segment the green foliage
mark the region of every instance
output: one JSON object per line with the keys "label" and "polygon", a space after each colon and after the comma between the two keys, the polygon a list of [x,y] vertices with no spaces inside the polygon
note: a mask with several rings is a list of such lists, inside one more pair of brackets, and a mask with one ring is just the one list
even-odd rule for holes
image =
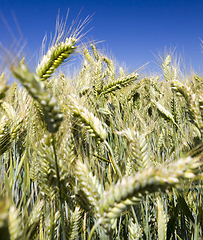
{"label": "green foliage", "polygon": [[117,68],[113,61],[99,52],[95,45],[87,46],[82,54],[84,58],[83,65],[78,74],[72,79],[56,71],[78,48],[79,34],[85,23],[69,36],[60,34],[37,66],[35,73],[30,72],[23,60],[18,66],[11,66],[11,72],[23,84],[22,88],[15,83],[9,87],[4,80],[4,74],[0,75],[0,169],[1,173],[0,186],[0,231],[1,239],[107,239],[158,239],[162,240],[191,239],[200,239],[203,231],[202,167],[203,109],[203,79],[195,75],[185,81],[173,65],[169,54],[161,65],[163,72],[162,76],[152,77],[139,76],[137,72],[127,73],[121,68]]}

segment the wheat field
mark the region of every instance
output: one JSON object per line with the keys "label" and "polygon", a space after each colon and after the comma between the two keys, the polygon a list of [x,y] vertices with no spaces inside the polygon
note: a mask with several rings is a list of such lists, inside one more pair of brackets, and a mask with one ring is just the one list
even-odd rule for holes
{"label": "wheat field", "polygon": [[[131,240],[135,239],[158,240],[202,239],[203,231],[202,167],[203,135],[203,78],[197,75],[184,76],[173,62],[171,54],[165,56],[161,64],[162,73],[158,76],[143,76],[137,71],[129,73],[115,64],[113,60],[99,51],[96,44],[83,44],[81,40],[83,29],[88,19],[73,31],[65,31],[61,28],[48,50],[39,61],[37,66],[28,67],[27,60],[23,58],[10,65],[10,71],[17,81],[8,86],[8,76],[0,72],[0,169],[1,173],[0,184],[1,191],[0,200],[0,238],[6,240],[35,239],[39,240],[72,239],[88,240],[93,239],[116,239]],[[79,52],[82,56],[82,68],[71,78],[64,71],[70,58]]]}

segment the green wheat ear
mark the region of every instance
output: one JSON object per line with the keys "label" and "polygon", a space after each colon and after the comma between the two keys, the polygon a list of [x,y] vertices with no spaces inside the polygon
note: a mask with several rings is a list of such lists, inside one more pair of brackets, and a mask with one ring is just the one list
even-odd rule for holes
{"label": "green wheat ear", "polygon": [[3,72],[0,76],[0,101],[3,97],[4,98],[5,95],[8,89],[8,87],[6,81],[4,79],[4,74]]}
{"label": "green wheat ear", "polygon": [[95,175],[94,177],[92,173],[92,172],[88,170],[87,166],[78,160],[76,163],[76,175],[79,181],[79,185],[81,192],[83,192],[85,196],[87,199],[90,210],[95,213],[96,212],[97,213],[99,209],[98,208],[98,202],[100,199],[102,192],[102,187],[99,182]]}
{"label": "green wheat ear", "polygon": [[47,123],[48,131],[52,133],[53,133],[57,132],[63,118],[62,114],[60,112],[60,108],[57,103],[57,101],[46,89],[43,82],[41,82],[39,76],[30,72],[26,65],[24,63],[20,63],[18,68],[14,66],[11,67],[14,76],[21,81],[21,82],[26,88],[33,98],[39,102],[43,109],[45,121]]}
{"label": "green wheat ear", "polygon": [[139,75],[136,73],[132,73],[134,74],[131,74],[127,76],[120,78],[117,79],[113,81],[108,84],[105,85],[101,91],[101,93],[99,94],[104,95],[110,93],[127,86],[131,84],[136,80],[138,79]]}
{"label": "green wheat ear", "polygon": [[68,238],[69,240],[73,240],[77,239],[78,236],[81,230],[82,224],[82,220],[84,219],[82,219],[84,212],[83,214],[83,210],[82,210],[78,207],[76,207],[74,211],[71,215],[70,224],[69,222],[68,231]]}
{"label": "green wheat ear", "polygon": [[105,191],[99,203],[100,215],[104,222],[106,220],[119,217],[122,212],[126,209],[128,205],[132,205],[137,203],[142,195],[144,195],[161,190],[165,191],[169,187],[171,187],[179,185],[181,179],[194,178],[197,170],[203,163],[198,161],[201,157],[201,156],[193,158],[191,157],[182,158],[177,161],[172,163],[167,166],[162,166],[155,168],[151,167],[136,174],[130,176],[126,178],[122,178],[122,181],[117,183],[116,185],[111,185],[109,191]]}
{"label": "green wheat ear", "polygon": [[171,61],[171,57],[172,56],[168,55],[163,62],[162,67],[162,71],[163,69],[164,76],[166,80],[167,81],[171,81],[175,76],[174,72],[173,71],[171,66],[170,65]]}
{"label": "green wheat ear", "polygon": [[2,199],[4,200],[0,200],[0,231],[1,235],[2,233],[6,235],[9,233],[6,234],[6,233],[8,229],[5,228],[8,228],[8,221],[9,213],[10,201],[7,199]]}
{"label": "green wheat ear", "polygon": [[74,96],[70,95],[68,97],[70,103],[70,107],[71,111],[75,117],[80,119],[83,124],[85,124],[85,126],[87,130],[93,137],[101,139],[104,142],[107,136],[107,133],[105,129],[102,125],[102,123],[99,118],[98,118],[91,112],[86,108],[82,106],[81,105]]}
{"label": "green wheat ear", "polygon": [[61,42],[57,44],[57,43],[49,49],[47,53],[43,58],[39,65],[38,65],[36,69],[36,73],[40,78],[41,81],[44,81],[52,75],[56,70],[70,55],[70,54],[74,53],[75,47],[76,49],[75,45],[77,41],[78,40],[73,37],[72,37],[65,39],[65,42]]}
{"label": "green wheat ear", "polygon": [[160,197],[157,197],[157,209],[158,215],[157,213],[158,223],[158,234],[159,240],[165,240],[166,238],[166,227],[167,229],[166,222],[166,215],[163,208],[163,204]]}
{"label": "green wheat ear", "polygon": [[[36,73],[40,78],[41,81],[45,81],[47,79],[55,72],[57,68],[67,60],[70,56],[72,54],[75,52],[76,46],[75,46],[85,34],[81,34],[81,33],[85,27],[91,20],[91,16],[88,16],[83,22],[79,22],[78,26],[75,29],[74,23],[74,21],[67,34],[65,28],[66,24],[66,20],[62,25],[58,23],[56,30],[55,36],[53,40],[52,45],[47,52],[43,57],[41,61],[38,65],[36,69]],[[69,35],[69,37],[66,36]]]}
{"label": "green wheat ear", "polygon": [[131,218],[128,223],[128,227],[129,235],[131,240],[136,239],[141,239],[142,234],[141,233],[140,228],[138,224],[139,223],[133,223],[133,222],[132,218]]}
{"label": "green wheat ear", "polygon": [[146,169],[153,165],[150,159],[149,147],[147,142],[146,139],[145,134],[140,134],[139,132],[128,128],[120,132],[117,132],[118,135],[125,136],[130,144],[130,146],[131,152],[134,157],[139,171],[141,171],[144,169]]}
{"label": "green wheat ear", "polygon": [[8,221],[10,237],[11,240],[21,239],[22,235],[22,231],[21,222],[22,221],[18,210],[16,209],[15,205],[12,205],[9,210],[9,217]]}

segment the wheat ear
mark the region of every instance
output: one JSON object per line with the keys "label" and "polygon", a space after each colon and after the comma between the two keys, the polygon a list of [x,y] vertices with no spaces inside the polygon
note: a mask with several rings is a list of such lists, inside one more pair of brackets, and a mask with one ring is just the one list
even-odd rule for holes
{"label": "wheat ear", "polygon": [[19,212],[15,207],[13,204],[10,208],[9,213],[9,219],[8,223],[9,227],[10,239],[13,240],[20,239],[22,236],[22,234],[21,219],[19,213]]}
{"label": "wheat ear", "polygon": [[4,81],[4,74],[3,72],[0,76],[0,99],[4,98],[5,95],[8,89],[8,87],[6,81]]}
{"label": "wheat ear", "polygon": [[[56,70],[70,55],[74,53],[76,46],[75,46],[80,39],[85,35],[80,33],[81,32],[91,19],[91,16],[89,16],[75,28],[73,23],[68,32],[67,34],[65,28],[66,22],[66,20],[64,24],[60,24],[58,23],[56,27],[55,37],[53,38],[52,45],[48,51],[46,55],[44,55],[41,61],[38,65],[36,69],[36,73],[40,78],[41,81],[44,81],[50,77]],[[60,40],[64,39],[64,41]],[[69,37],[66,36],[69,35]]]}
{"label": "wheat ear", "polygon": [[138,239],[140,239],[142,235],[141,234],[140,228],[138,224],[139,223],[133,223],[132,217],[129,221],[128,226],[129,236],[131,240]]}
{"label": "wheat ear", "polygon": [[56,70],[70,55],[70,54],[74,53],[75,47],[76,49],[75,45],[77,41],[78,40],[73,37],[70,37],[66,39],[65,42],[61,42],[57,44],[57,43],[49,49],[47,53],[43,58],[39,65],[38,65],[36,69],[36,73],[40,78],[41,81],[44,81],[52,75]]}
{"label": "wheat ear", "polygon": [[99,53],[95,45],[91,44],[91,46],[94,56],[97,61],[101,60],[99,59],[101,58]]}
{"label": "wheat ear", "polygon": [[118,132],[116,133],[120,135],[126,137],[130,144],[130,149],[131,147],[133,157],[135,157],[136,164],[137,162],[138,164],[138,169],[141,170],[148,168],[152,165],[152,162],[150,161],[149,154],[149,149],[148,144],[145,137],[145,134],[139,134],[139,132],[137,131],[132,130],[128,128],[120,132]]}
{"label": "wheat ear", "polygon": [[194,93],[191,88],[177,80],[174,80],[170,83],[172,83],[172,89],[176,90],[176,91],[181,93],[185,99],[186,102],[188,107],[189,113],[191,120],[196,127],[200,130],[202,130],[203,126],[201,114],[199,104],[198,98],[197,94]]}
{"label": "wheat ear", "polygon": [[84,55],[86,59],[91,66],[93,66],[97,63],[95,61],[90,54],[87,48],[85,48],[84,51]]}
{"label": "wheat ear", "polygon": [[57,132],[63,118],[62,114],[60,112],[60,108],[57,104],[57,100],[52,96],[50,94],[46,89],[44,85],[40,80],[38,76],[37,75],[30,72],[27,67],[24,63],[21,63],[18,68],[14,66],[13,65],[11,69],[15,77],[21,81],[21,82],[26,88],[33,98],[39,102],[43,109],[45,120],[46,124],[47,122],[48,130],[49,132],[53,133]]}
{"label": "wheat ear", "polygon": [[162,71],[163,69],[164,76],[166,80],[166,81],[170,81],[171,80],[174,78],[174,71],[173,73],[172,69],[170,65],[171,61],[171,57],[172,56],[168,55],[163,62],[162,67]]}
{"label": "wheat ear", "polygon": [[102,89],[100,94],[103,95],[107,94],[108,93],[113,92],[117,90],[122,88],[123,87],[127,86],[131,84],[137,79],[139,75],[137,73],[133,73],[135,74],[132,74],[122,78],[120,78],[104,86],[103,89]]}
{"label": "wheat ear", "polygon": [[70,102],[70,108],[75,117],[79,117],[82,122],[84,123],[87,130],[93,137],[99,138],[103,141],[105,140],[107,136],[107,132],[106,131],[103,127],[101,121],[91,112],[86,108],[82,106],[79,103],[76,99],[76,98],[70,95],[69,94],[68,98]]}
{"label": "wheat ear", "polygon": [[166,221],[166,215],[164,211],[162,202],[161,201],[160,197],[157,197],[157,207],[158,215],[157,213],[158,223],[158,239],[161,240],[166,240],[166,230],[167,226]]}
{"label": "wheat ear", "polygon": [[43,212],[42,209],[43,211],[43,207],[45,203],[44,200],[39,201],[39,199],[35,204],[33,208],[28,221],[28,225],[30,226],[39,221],[41,216]]}
{"label": "wheat ear", "polygon": [[115,218],[119,217],[122,212],[126,209],[128,205],[134,204],[138,201],[137,197],[160,190],[164,190],[169,187],[177,186],[182,178],[193,178],[198,167],[202,165],[202,162],[198,162],[201,156],[193,158],[191,157],[182,158],[177,161],[172,163],[167,166],[163,165],[156,168],[151,167],[143,171],[131,176],[127,178],[123,178],[121,182],[119,182],[114,186],[112,185],[109,191],[105,192],[102,197],[99,204],[100,214],[101,218],[107,219]]}
{"label": "wheat ear", "polygon": [[113,61],[106,57],[102,57],[102,60],[106,63],[108,68],[107,69],[107,74],[109,77],[109,79],[107,79],[111,81],[115,79],[115,67],[113,63]]}
{"label": "wheat ear", "polygon": [[69,240],[73,240],[77,239],[77,237],[80,231],[82,225],[82,221],[83,211],[78,207],[76,207],[74,212],[71,215],[70,223],[68,227],[68,238]]}
{"label": "wheat ear", "polygon": [[76,164],[76,175],[79,181],[79,186],[82,191],[83,191],[90,204],[93,209],[90,208],[90,210],[94,210],[91,212],[95,212],[97,213],[99,209],[98,208],[98,201],[100,200],[101,196],[102,188],[99,182],[96,177],[97,176],[93,176],[92,172],[89,171],[86,165],[81,162],[82,161],[77,161]]}

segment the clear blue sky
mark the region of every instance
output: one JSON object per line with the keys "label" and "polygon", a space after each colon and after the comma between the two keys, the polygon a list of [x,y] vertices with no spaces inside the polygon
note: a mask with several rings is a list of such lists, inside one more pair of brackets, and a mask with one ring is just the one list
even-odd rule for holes
{"label": "clear blue sky", "polygon": [[[7,22],[16,39],[21,39],[13,16],[13,12],[16,17],[24,39],[27,41],[27,45],[33,55],[35,51],[39,51],[45,32],[49,35],[50,31],[54,33],[56,17],[60,8],[60,17],[65,17],[69,7],[70,10],[68,20],[69,25],[77,16],[81,9],[80,19],[84,19],[88,15],[94,14],[93,19],[86,28],[86,30],[93,28],[86,36],[89,40],[105,41],[99,44],[99,48],[106,49],[107,53],[117,59],[122,66],[123,62],[132,71],[144,64],[150,61],[149,70],[157,66],[151,62],[158,62],[153,54],[158,55],[159,52],[164,52],[165,46],[168,50],[176,48],[176,53],[182,55],[185,59],[186,66],[189,70],[191,64],[193,68],[199,73],[203,73],[203,57],[200,38],[203,40],[203,0],[184,1],[182,0],[156,0],[140,0],[134,1],[126,0],[120,1],[108,0],[98,1],[94,0],[90,1],[74,0],[0,0],[0,10]],[[8,49],[13,42],[13,37],[1,16],[0,17],[0,40]]]}

